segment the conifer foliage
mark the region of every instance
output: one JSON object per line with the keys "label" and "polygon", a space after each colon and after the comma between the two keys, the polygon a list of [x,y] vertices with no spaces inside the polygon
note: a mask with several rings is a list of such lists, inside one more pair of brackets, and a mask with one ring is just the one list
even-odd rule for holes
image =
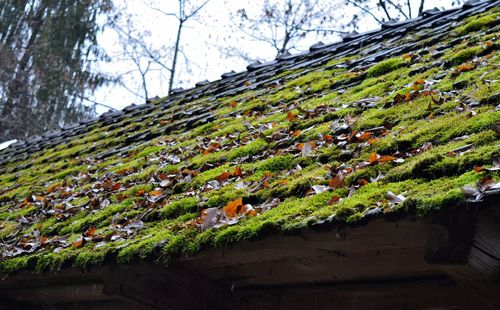
{"label": "conifer foliage", "polygon": [[96,36],[103,26],[99,24],[99,17],[112,9],[111,1],[86,0],[82,1],[14,0],[2,0],[0,6],[0,140],[16,138],[21,139],[56,129],[63,125],[94,114],[94,106],[84,106],[81,101],[98,87],[107,81],[106,77],[92,70],[94,61],[106,59],[106,56],[96,43]]}

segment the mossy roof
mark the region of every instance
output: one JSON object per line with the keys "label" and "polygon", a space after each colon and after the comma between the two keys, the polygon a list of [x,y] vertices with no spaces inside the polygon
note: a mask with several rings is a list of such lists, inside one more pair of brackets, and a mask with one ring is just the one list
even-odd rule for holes
{"label": "mossy roof", "polygon": [[315,44],[308,53],[284,55],[269,63],[249,65],[247,72],[224,74],[222,80],[198,83],[196,87],[113,113],[13,145],[0,152],[0,201],[1,271],[7,273],[22,269],[43,270],[74,266],[82,267],[110,262],[127,263],[138,260],[153,260],[167,263],[175,258],[194,254],[207,248],[235,243],[244,239],[260,238],[272,232],[303,229],[328,220],[355,225],[368,217],[399,213],[410,213],[424,216],[464,204],[463,186],[491,187],[498,180],[499,128],[500,57],[499,52],[499,1],[487,2],[443,12],[431,11],[420,18],[401,23],[387,24],[379,31],[349,35],[341,42],[328,45]]}

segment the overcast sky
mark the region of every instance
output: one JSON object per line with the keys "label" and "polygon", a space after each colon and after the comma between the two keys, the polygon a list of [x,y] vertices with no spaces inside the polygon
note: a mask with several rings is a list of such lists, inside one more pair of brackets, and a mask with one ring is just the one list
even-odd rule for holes
{"label": "overcast sky", "polygon": [[[181,43],[185,54],[190,60],[189,72],[184,63],[180,63],[179,81],[176,86],[187,88],[191,87],[198,81],[219,79],[221,74],[231,70],[240,71],[245,70],[247,63],[240,59],[223,57],[217,46],[238,46],[248,51],[257,58],[269,60],[274,59],[275,51],[264,44],[249,40],[244,40],[236,34],[231,34],[228,30],[230,25],[238,21],[231,19],[231,14],[244,7],[249,15],[257,14],[261,6],[260,1],[238,0],[210,0],[197,19],[187,23],[184,30]],[[117,3],[125,15],[130,15],[136,28],[143,33],[141,39],[154,47],[167,46],[172,46],[175,38],[177,23],[175,17],[169,17],[149,7],[146,3],[150,3],[152,7],[160,8],[166,12],[175,12],[177,8],[177,0],[136,0]],[[102,87],[92,99],[106,104],[120,110],[131,103],[141,103],[145,101],[134,93],[141,94],[137,75],[129,74],[124,76],[123,82],[129,90],[119,85]],[[123,49],[119,42],[118,36],[114,30],[109,29],[100,34],[99,41],[112,59],[111,63],[100,64],[99,69],[115,76],[135,69],[133,63],[120,60]],[[168,83],[164,70],[162,75],[157,71],[153,71],[147,75],[147,82],[149,90],[148,97],[161,96],[167,95]],[[365,18],[360,24],[360,32],[378,28],[377,24],[373,19]],[[449,1],[426,1],[426,9],[430,9],[437,5],[449,5]],[[316,42],[318,38],[306,38],[301,44],[304,49]],[[340,39],[336,34],[320,39],[326,43],[331,43]],[[106,112],[107,108],[98,108],[98,113]],[[418,0],[412,0],[416,8]],[[343,10],[350,10],[344,6]]]}

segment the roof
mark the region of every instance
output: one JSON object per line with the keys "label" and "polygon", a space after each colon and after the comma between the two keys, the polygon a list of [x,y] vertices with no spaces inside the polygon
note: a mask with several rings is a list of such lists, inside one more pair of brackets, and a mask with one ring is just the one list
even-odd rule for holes
{"label": "roof", "polygon": [[474,2],[449,11],[430,10],[421,17],[403,22],[384,24],[380,30],[359,34],[354,33],[333,44],[315,44],[306,52],[294,55],[281,55],[274,62],[250,64],[245,72],[224,74],[219,81],[197,83],[195,88],[175,91],[168,97],[154,99],[143,105],[132,105],[119,112],[111,112],[23,142],[19,141],[0,151],[0,201],[1,271],[6,274],[21,270],[42,270],[150,260],[166,263],[215,247],[262,238],[276,232],[291,232],[333,222],[359,226],[373,218],[414,214],[423,217],[456,207],[463,208],[466,200],[477,201],[498,187],[500,74],[499,65],[499,1]]}

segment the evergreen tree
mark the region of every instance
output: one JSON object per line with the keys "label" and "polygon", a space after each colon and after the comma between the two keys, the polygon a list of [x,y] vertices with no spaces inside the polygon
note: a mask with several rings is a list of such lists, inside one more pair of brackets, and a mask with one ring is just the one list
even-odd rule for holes
{"label": "evergreen tree", "polygon": [[92,70],[92,62],[107,58],[97,44],[96,36],[103,26],[98,24],[98,18],[112,9],[111,0],[62,0],[58,1],[48,0],[1,0],[0,5],[0,141],[15,138],[24,138],[44,132],[95,114],[95,108],[82,105],[82,100],[98,87],[107,81],[106,77]]}

